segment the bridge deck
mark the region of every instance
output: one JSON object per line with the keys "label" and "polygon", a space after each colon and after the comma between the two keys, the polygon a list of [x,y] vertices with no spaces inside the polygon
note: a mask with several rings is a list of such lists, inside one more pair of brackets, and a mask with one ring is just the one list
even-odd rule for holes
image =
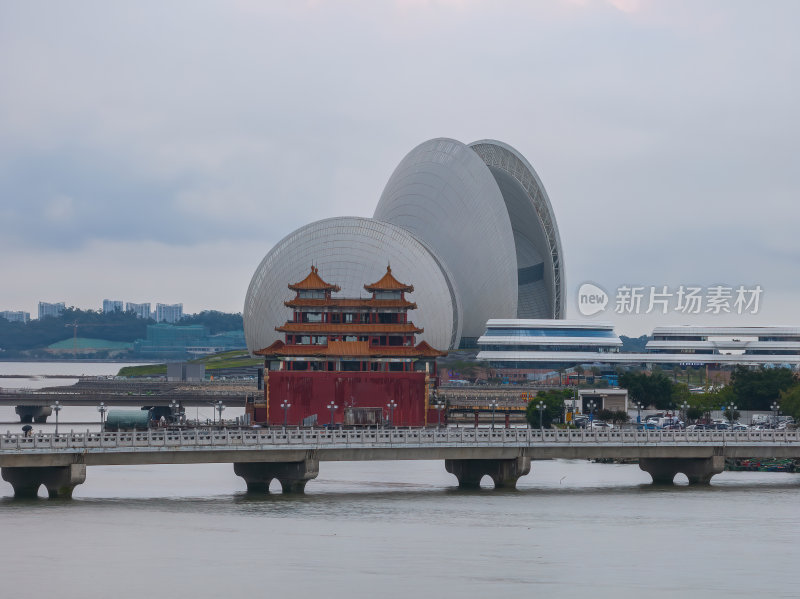
{"label": "bridge deck", "polygon": [[517,429],[456,429],[410,428],[406,429],[354,430],[301,429],[200,429],[170,431],[40,434],[29,437],[12,433],[0,436],[0,466],[61,465],[80,462],[89,465],[237,462],[286,462],[303,460],[310,452],[321,461],[455,459],[506,459],[514,457],[529,457],[533,459],[628,458],[782,457],[800,458],[800,433],[793,431],[694,432],[674,431],[596,431]]}

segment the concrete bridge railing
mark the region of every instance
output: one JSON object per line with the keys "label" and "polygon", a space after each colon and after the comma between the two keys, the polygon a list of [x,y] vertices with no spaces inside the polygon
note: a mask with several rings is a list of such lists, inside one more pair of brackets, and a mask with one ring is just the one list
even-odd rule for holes
{"label": "concrete bridge railing", "polygon": [[648,445],[669,446],[692,445],[775,445],[800,444],[800,431],[637,431],[633,430],[603,431],[568,430],[452,428],[444,429],[422,428],[373,429],[362,430],[294,429],[201,429],[179,431],[97,432],[22,435],[7,433],[0,436],[0,455],[20,452],[49,453],[57,451],[91,450],[96,451],[123,449],[129,451],[174,448],[186,450],[221,448],[266,449],[291,446],[340,447],[416,446],[423,447],[447,445],[484,447],[503,446],[523,447],[541,445]]}

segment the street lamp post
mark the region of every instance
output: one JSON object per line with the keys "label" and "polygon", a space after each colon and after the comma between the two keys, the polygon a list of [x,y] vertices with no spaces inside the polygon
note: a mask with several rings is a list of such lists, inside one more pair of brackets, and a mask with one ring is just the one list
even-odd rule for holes
{"label": "street lamp post", "polygon": [[596,402],[593,400],[589,400],[587,403],[587,408],[589,409],[590,413],[590,420],[589,418],[590,425],[593,423],[594,419],[594,411],[597,406]]}
{"label": "street lamp post", "polygon": [[331,415],[330,426],[331,430],[334,426],[334,415],[335,411],[338,407],[332,400],[327,406],[327,407],[330,411]]}
{"label": "street lamp post", "polygon": [[441,428],[441,423],[442,411],[445,407],[445,403],[441,400],[437,400],[435,407],[437,409],[438,415],[438,427],[436,428]]}
{"label": "street lamp post", "polygon": [[492,400],[488,405],[488,406],[491,410],[492,416],[491,429],[494,430],[495,426],[495,411],[498,406],[498,404],[496,400]]}
{"label": "street lamp post", "polygon": [[641,411],[643,407],[642,403],[641,402],[637,402],[636,401],[635,406],[637,409],[637,424],[641,424]]}
{"label": "street lamp post", "polygon": [[683,418],[684,426],[688,421],[688,410],[690,406],[685,400],[680,406],[682,410],[683,414]]}
{"label": "street lamp post", "polygon": [[286,428],[287,424],[288,413],[288,409],[292,405],[285,400],[280,404],[280,406],[283,410],[284,414],[283,423],[283,427]]}
{"label": "street lamp post", "polygon": [[393,400],[389,400],[391,401],[386,404],[389,409],[390,414],[389,419],[389,426],[392,427],[394,426],[394,418],[393,416],[394,410],[397,406],[396,402]]}
{"label": "street lamp post", "polygon": [[171,419],[173,424],[180,424],[180,419],[179,404],[174,398],[169,405],[170,409],[170,413]]}
{"label": "street lamp post", "polygon": [[536,406],[539,412],[540,428],[540,430],[543,430],[543,411],[546,406],[544,402],[540,400]]}
{"label": "street lamp post", "polygon": [[55,413],[55,434],[58,435],[59,413],[63,406],[62,406],[58,400],[56,400],[53,406],[51,406]]}
{"label": "street lamp post", "polygon": [[216,408],[219,414],[219,424],[221,427],[223,423],[222,418],[222,412],[224,411],[225,407],[222,401],[223,400],[219,400],[216,405]]}
{"label": "street lamp post", "polygon": [[107,410],[107,408],[103,401],[97,408],[97,409],[100,414],[101,422],[100,421],[101,426],[100,433],[104,432],[105,420],[105,414]]}
{"label": "street lamp post", "polygon": [[777,428],[778,424],[778,418],[780,407],[778,403],[774,401],[771,405],[770,408],[773,413],[773,428]]}

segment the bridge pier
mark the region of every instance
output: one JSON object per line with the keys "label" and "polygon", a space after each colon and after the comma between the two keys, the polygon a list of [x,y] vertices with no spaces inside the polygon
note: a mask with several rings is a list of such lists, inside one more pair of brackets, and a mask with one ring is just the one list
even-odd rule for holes
{"label": "bridge pier", "polygon": [[274,478],[279,480],[284,494],[302,494],[308,481],[317,477],[319,472],[319,460],[315,458],[308,458],[304,461],[283,463],[279,462],[242,462],[234,463],[234,473],[243,478],[247,486],[247,492],[253,494],[265,494],[269,492],[269,485]]}
{"label": "bridge pier", "polygon": [[515,488],[519,478],[529,473],[531,469],[531,460],[528,456],[509,459],[445,459],[445,467],[447,472],[456,475],[460,489],[479,489],[481,479],[486,475],[491,476],[496,489],[503,488]]}
{"label": "bridge pier", "polygon": [[12,485],[15,498],[36,498],[40,485],[45,485],[50,498],[71,498],[75,486],[84,482],[86,478],[86,464],[71,464],[67,466],[30,467],[3,467],[0,471],[3,480],[8,482]]}
{"label": "bridge pier", "polygon": [[712,477],[724,471],[724,456],[713,456],[708,458],[639,458],[639,465],[640,469],[650,474],[655,484],[671,484],[678,473],[682,473],[687,476],[690,485],[709,484]]}

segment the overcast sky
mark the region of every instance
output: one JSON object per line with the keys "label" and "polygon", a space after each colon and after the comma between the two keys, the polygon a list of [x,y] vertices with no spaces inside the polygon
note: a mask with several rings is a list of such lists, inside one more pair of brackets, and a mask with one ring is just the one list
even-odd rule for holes
{"label": "overcast sky", "polygon": [[224,1],[52,2],[0,0],[0,309],[35,311],[39,299],[97,310],[103,298],[184,304],[185,312],[213,309],[241,312],[250,276],[271,246],[290,231],[313,220],[340,215],[371,216],[386,181],[404,155],[423,140],[444,136],[466,142],[490,137],[511,144],[532,162],[550,194],[564,246],[571,316],[578,316],[574,300],[579,284],[591,280],[613,293],[618,285],[762,285],[761,310],[756,316],[641,317],[605,315],[624,333],[646,333],[655,323],[800,324],[796,308],[800,290],[799,123],[800,2],[603,0],[519,1],[426,0],[311,2]]}

